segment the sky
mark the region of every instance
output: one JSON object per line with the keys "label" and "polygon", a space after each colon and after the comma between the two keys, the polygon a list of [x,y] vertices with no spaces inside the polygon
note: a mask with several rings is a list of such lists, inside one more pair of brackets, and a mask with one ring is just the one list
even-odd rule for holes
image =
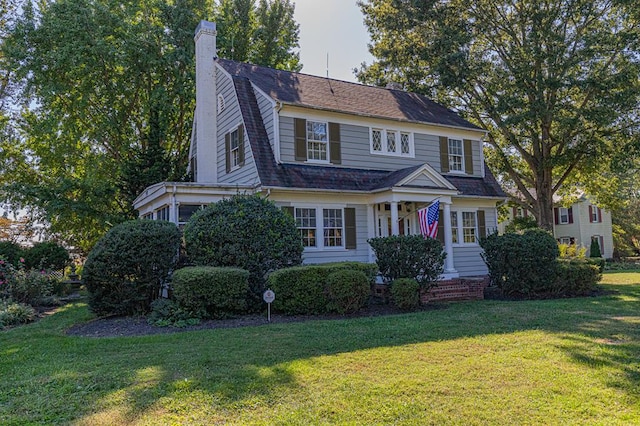
{"label": "sky", "polygon": [[300,47],[300,54],[303,67],[302,72],[323,77],[327,75],[327,53],[329,57],[329,77],[347,81],[357,81],[352,70],[359,67],[362,62],[369,64],[373,63],[373,58],[368,51],[367,45],[370,41],[369,35],[363,22],[363,16],[355,0],[294,0],[295,6],[295,12],[294,16],[299,25]]}

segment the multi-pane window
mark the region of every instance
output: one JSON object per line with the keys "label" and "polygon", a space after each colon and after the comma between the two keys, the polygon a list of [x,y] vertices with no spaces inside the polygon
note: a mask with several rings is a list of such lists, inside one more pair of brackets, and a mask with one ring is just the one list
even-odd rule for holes
{"label": "multi-pane window", "polygon": [[562,224],[568,224],[569,222],[569,213],[567,208],[561,207],[558,209],[559,217],[559,223]]}
{"label": "multi-pane window", "polygon": [[156,220],[160,220],[169,221],[169,213],[170,209],[169,206],[166,206],[156,211]]}
{"label": "multi-pane window", "polygon": [[370,133],[371,141],[371,153],[388,155],[411,156],[413,151],[412,147],[413,139],[411,133],[388,129],[380,129],[372,128]]}
{"label": "multi-pane window", "polygon": [[462,212],[462,223],[463,239],[464,243],[476,243],[476,212]]}
{"label": "multi-pane window", "polygon": [[304,247],[316,247],[317,245],[316,235],[317,229],[316,212],[316,208],[295,208],[295,215],[296,225],[301,235]]}
{"label": "multi-pane window", "polygon": [[592,223],[596,223],[601,222],[601,216],[600,218],[601,213],[600,209],[597,207],[592,205],[590,209],[591,213],[591,221]]}
{"label": "multi-pane window", "polygon": [[307,120],[306,124],[307,138],[307,156],[308,160],[327,161],[327,151],[328,139],[327,122],[316,122]]}
{"label": "multi-pane window", "polygon": [[324,247],[339,247],[343,246],[343,224],[342,209],[323,209]]}
{"label": "multi-pane window", "polygon": [[230,164],[231,168],[238,167],[240,162],[240,146],[239,133],[238,128],[230,133],[229,143],[230,155]]}
{"label": "multi-pane window", "polygon": [[178,223],[183,224],[187,222],[195,213],[204,206],[197,204],[192,205],[188,204],[181,204],[178,208]]}
{"label": "multi-pane window", "polygon": [[456,139],[448,139],[448,147],[449,171],[463,171],[463,141]]}
{"label": "multi-pane window", "polygon": [[455,244],[459,242],[458,233],[458,217],[457,212],[452,211],[451,213],[450,211],[451,218],[452,238],[452,242]]}
{"label": "multi-pane window", "polygon": [[407,133],[402,132],[404,133],[400,133],[401,147],[401,154],[405,155],[409,155],[410,153],[410,135]]}

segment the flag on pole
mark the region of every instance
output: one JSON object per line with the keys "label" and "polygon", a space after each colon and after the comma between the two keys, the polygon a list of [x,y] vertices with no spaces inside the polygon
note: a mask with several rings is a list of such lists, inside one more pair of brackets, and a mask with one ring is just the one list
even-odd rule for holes
{"label": "flag on pole", "polygon": [[431,238],[436,238],[438,229],[439,211],[439,199],[427,207],[422,209],[418,210],[418,216],[420,227],[420,231],[424,238],[430,237]]}

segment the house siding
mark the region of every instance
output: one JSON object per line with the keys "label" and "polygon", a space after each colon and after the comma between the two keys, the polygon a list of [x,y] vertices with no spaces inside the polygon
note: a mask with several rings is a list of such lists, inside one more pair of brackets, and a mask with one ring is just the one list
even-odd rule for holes
{"label": "house siding", "polygon": [[460,275],[461,276],[470,276],[485,275],[489,273],[486,265],[480,255],[483,249],[478,245],[471,244],[467,245],[453,246],[454,260],[454,266]]}
{"label": "house siding", "polygon": [[218,125],[217,143],[218,167],[218,180],[220,183],[247,184],[256,184],[259,180],[255,163],[251,149],[247,136],[247,131],[244,132],[244,144],[245,162],[243,166],[228,173],[226,171],[225,135],[236,128],[243,123],[241,112],[233,83],[231,79],[224,73],[218,71],[216,75],[218,91],[225,99],[225,109],[221,113],[217,115]]}
{"label": "house siding", "polygon": [[[439,136],[413,132],[415,157],[372,154],[370,146],[370,126],[365,125],[361,126],[357,125],[340,123],[341,141],[342,166],[354,168],[385,170],[391,171],[427,163],[437,171],[441,172],[439,148]],[[295,163],[294,140],[294,117],[283,116],[279,118],[281,162]],[[480,141],[472,141],[472,151],[475,176],[481,176],[481,162]]]}

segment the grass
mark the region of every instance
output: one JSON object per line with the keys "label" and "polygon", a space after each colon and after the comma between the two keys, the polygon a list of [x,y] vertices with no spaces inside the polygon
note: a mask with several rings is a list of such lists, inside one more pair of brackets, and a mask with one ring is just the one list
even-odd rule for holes
{"label": "grass", "polygon": [[65,336],[64,330],[73,324],[92,318],[84,304],[70,305],[39,322],[0,333],[0,425],[49,424],[99,425],[104,424],[273,424],[293,425],[324,424],[546,424],[640,424],[640,273],[605,273],[604,286],[616,293],[603,297],[519,302],[488,301],[447,304],[444,309],[397,316],[272,325],[237,329],[223,329],[131,338],[86,338]]}

